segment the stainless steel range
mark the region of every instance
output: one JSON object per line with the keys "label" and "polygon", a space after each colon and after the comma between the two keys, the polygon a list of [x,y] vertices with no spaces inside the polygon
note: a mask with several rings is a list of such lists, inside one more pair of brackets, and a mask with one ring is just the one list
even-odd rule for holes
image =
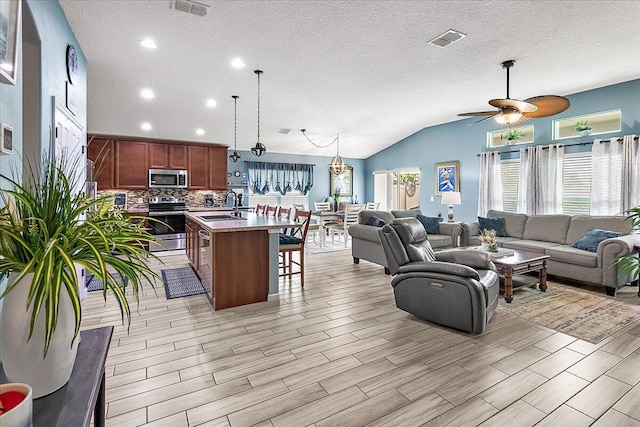
{"label": "stainless steel range", "polygon": [[156,219],[163,222],[149,221],[150,233],[159,239],[160,245],[151,244],[149,248],[150,252],[169,250],[184,249],[186,245],[185,224],[185,214],[187,210],[184,197],[160,196],[150,197],[148,201],[149,209],[149,217]]}

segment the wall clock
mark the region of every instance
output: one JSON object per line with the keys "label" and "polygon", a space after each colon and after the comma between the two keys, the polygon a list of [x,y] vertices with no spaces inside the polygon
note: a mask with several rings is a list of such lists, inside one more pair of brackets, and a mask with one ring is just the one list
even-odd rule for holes
{"label": "wall clock", "polygon": [[72,85],[77,81],[78,73],[78,59],[76,50],[73,45],[68,45],[67,48],[66,56],[67,72],[69,81]]}

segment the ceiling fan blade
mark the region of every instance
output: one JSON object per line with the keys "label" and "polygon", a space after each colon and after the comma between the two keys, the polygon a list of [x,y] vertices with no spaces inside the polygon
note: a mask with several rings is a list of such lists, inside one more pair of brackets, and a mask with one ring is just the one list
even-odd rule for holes
{"label": "ceiling fan blade", "polygon": [[538,107],[537,111],[529,112],[523,112],[523,116],[529,118],[538,118],[551,116],[564,111],[570,107],[570,101],[566,98],[561,96],[551,95],[545,95],[543,96],[538,96],[526,99],[525,102],[530,103]]}
{"label": "ceiling fan blade", "polygon": [[493,118],[494,118],[495,115],[501,114],[499,111],[497,114],[483,118],[474,122],[469,124],[470,125],[472,125],[489,120]]}
{"label": "ceiling fan blade", "polygon": [[489,101],[489,104],[495,107],[500,108],[508,107],[517,109],[522,113],[528,112],[532,112],[537,111],[538,107],[532,103],[517,100],[513,99],[493,99]]}
{"label": "ceiling fan blade", "polygon": [[499,111],[483,111],[481,112],[473,112],[461,113],[457,115],[459,116],[493,116],[501,112]]}

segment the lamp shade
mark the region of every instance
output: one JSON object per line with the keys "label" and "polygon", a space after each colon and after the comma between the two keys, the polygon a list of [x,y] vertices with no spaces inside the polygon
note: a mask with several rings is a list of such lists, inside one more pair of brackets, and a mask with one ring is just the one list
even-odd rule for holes
{"label": "lamp shade", "polygon": [[442,192],[441,204],[454,205],[460,205],[461,203],[461,199],[460,192]]}

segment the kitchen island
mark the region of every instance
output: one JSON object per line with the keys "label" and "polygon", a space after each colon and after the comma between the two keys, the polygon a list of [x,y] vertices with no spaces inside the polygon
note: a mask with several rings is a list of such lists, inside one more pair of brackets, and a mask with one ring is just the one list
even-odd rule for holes
{"label": "kitchen island", "polygon": [[228,212],[203,211],[186,213],[186,253],[192,266],[198,275],[215,309],[223,309],[277,298],[279,277],[278,232],[283,228],[299,227],[302,225],[286,219],[246,212],[239,212],[240,217],[235,217]]}

